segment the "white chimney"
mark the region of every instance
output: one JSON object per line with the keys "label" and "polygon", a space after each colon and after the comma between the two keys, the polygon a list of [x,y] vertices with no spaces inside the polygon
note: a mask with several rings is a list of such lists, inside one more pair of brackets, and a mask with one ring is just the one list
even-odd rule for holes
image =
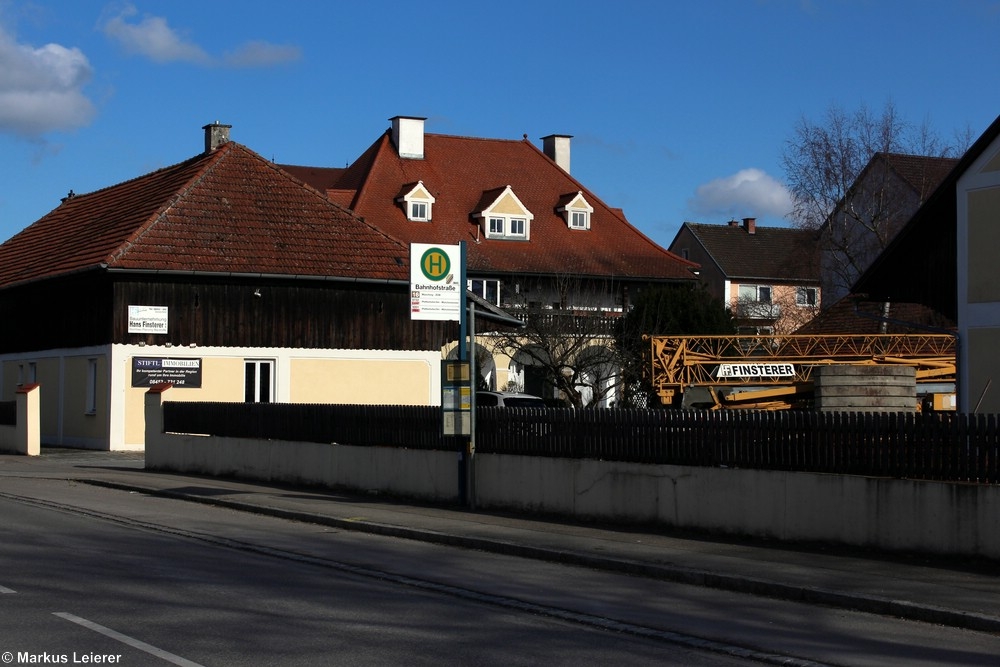
{"label": "white chimney", "polygon": [[413,159],[424,159],[424,123],[427,118],[399,116],[390,119],[392,126],[392,140],[396,147],[399,157]]}
{"label": "white chimney", "polygon": [[205,133],[205,153],[210,153],[230,141],[229,132],[232,126],[221,124],[217,121],[214,123],[202,127]]}
{"label": "white chimney", "polygon": [[570,173],[570,145],[571,135],[557,135],[553,134],[542,138],[543,144],[543,152],[567,173]]}

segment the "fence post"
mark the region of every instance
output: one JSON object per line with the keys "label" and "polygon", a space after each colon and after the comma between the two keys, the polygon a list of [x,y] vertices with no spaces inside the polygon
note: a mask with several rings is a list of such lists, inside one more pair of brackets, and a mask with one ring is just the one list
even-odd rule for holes
{"label": "fence post", "polygon": [[18,388],[16,392],[16,408],[17,412],[16,434],[15,438],[18,453],[37,457],[40,453],[40,423],[39,408],[40,384],[27,384]]}
{"label": "fence post", "polygon": [[146,456],[146,468],[153,467],[158,464],[162,464],[162,459],[165,454],[164,448],[160,446],[163,440],[162,435],[164,433],[162,404],[164,393],[173,385],[169,383],[159,383],[149,387],[144,396],[144,444]]}

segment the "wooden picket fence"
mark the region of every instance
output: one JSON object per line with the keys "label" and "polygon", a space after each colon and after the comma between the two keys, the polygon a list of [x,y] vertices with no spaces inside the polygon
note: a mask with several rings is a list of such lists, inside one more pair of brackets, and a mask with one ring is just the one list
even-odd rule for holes
{"label": "wooden picket fence", "polygon": [[[1000,481],[1000,427],[997,415],[783,411],[700,411],[619,409],[597,410],[489,407],[477,409],[474,447],[480,453],[599,459],[645,463],[795,471],[992,484]],[[436,407],[165,402],[164,423],[167,432],[408,448],[462,450],[467,442],[442,435],[442,410]]]}

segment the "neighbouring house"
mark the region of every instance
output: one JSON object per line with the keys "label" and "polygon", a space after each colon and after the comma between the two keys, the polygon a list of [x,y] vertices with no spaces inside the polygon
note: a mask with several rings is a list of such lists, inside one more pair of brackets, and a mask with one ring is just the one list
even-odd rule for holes
{"label": "neighbouring house", "polygon": [[821,284],[825,308],[833,305],[849,294],[850,288],[959,161],[953,158],[879,152],[874,154],[819,230]]}
{"label": "neighbouring house", "polygon": [[812,319],[819,311],[823,294],[821,287],[815,232],[790,228],[758,226],[754,217],[725,224],[709,224],[684,222],[669,247],[671,251],[700,265],[699,277],[711,294],[730,306],[741,334],[756,335],[792,333]]}
{"label": "neighbouring house", "polygon": [[[405,243],[467,244],[467,288],[488,302],[530,322],[558,321],[570,328],[610,332],[608,322],[628,310],[630,298],[649,286],[693,281],[696,265],[665,250],[632,226],[621,210],[612,208],[570,174],[570,135],[543,136],[541,149],[527,140],[490,139],[425,133],[425,118],[397,116],[367,150],[345,169],[282,165],[283,169],[309,183],[386,234]],[[556,369],[550,357],[526,335],[512,344],[499,345],[488,336],[478,336],[479,384],[488,389],[514,389],[554,399],[560,385],[581,388],[584,404],[608,405],[615,401],[615,367],[599,335]],[[582,363],[587,354],[600,363]]]}
{"label": "neighbouring house", "polygon": [[959,412],[1000,413],[1000,269],[996,250],[1000,245],[1000,120],[999,116],[972,145],[891,242],[852,287],[855,292],[867,294],[869,299],[923,304],[956,321],[959,339],[956,394]]}
{"label": "neighbouring house", "polygon": [[69,194],[55,209],[0,246],[0,400],[12,400],[18,385],[41,384],[41,435],[43,444],[113,450],[144,447],[143,394],[153,382],[172,381],[171,400],[406,404],[439,405],[441,348],[458,337],[458,323],[410,320],[408,247],[249,149],[229,140],[229,125],[205,126],[205,151],[177,164],[92,193]]}
{"label": "neighbouring house", "polygon": [[863,335],[886,334],[955,333],[955,322],[932,308],[918,303],[899,303],[869,300],[863,295],[851,294],[822,309],[819,314],[794,333],[804,335],[823,335],[856,334]]}

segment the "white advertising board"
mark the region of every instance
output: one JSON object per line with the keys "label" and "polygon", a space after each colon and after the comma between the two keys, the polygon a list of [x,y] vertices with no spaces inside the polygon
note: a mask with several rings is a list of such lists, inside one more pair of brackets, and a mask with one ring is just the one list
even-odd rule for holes
{"label": "white advertising board", "polygon": [[168,306],[150,306],[128,305],[128,333],[168,334]]}

